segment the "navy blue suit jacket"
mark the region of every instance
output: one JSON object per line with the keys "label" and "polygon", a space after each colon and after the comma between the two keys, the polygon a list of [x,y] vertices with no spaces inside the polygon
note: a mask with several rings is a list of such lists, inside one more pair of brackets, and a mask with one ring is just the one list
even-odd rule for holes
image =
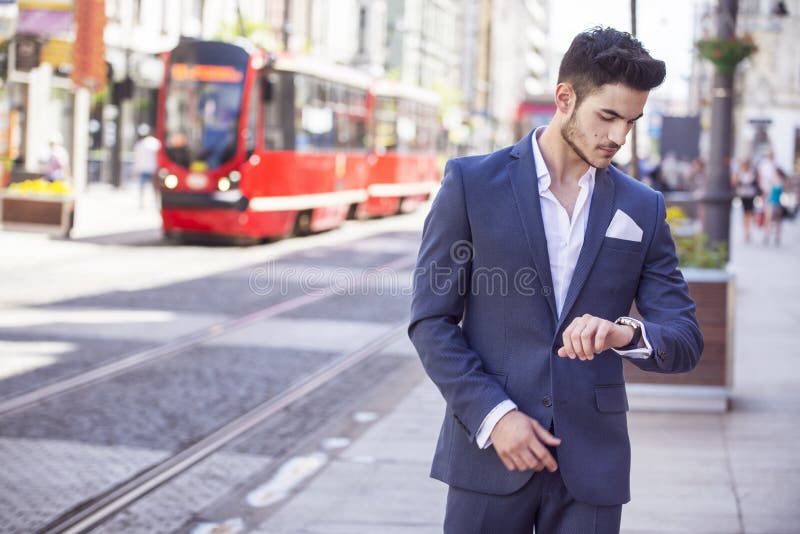
{"label": "navy blue suit jacket", "polygon": [[[556,453],[565,485],[575,499],[595,505],[614,505],[629,502],[630,450],[626,418],[628,408],[621,357],[609,349],[590,362],[557,357],[562,332],[576,316],[587,314],[613,320],[628,313],[635,299],[653,349],[653,358],[633,362],[644,370],[666,373],[685,372],[695,367],[704,346],[686,283],[677,267],[678,260],[665,216],[663,196],[612,167],[597,171],[585,238],[561,315],[557,317],[530,134],[516,145],[488,155],[454,159],[447,163],[442,186],[426,219],[415,277],[409,334],[427,372],[446,400],[447,407],[430,475],[450,485],[484,493],[510,494],[523,486],[535,472],[508,472],[492,447],[480,450],[474,438],[485,416],[500,402],[510,398],[526,413],[547,428],[552,424],[562,442]],[[640,243],[604,236],[617,209],[625,211],[644,232]]]}

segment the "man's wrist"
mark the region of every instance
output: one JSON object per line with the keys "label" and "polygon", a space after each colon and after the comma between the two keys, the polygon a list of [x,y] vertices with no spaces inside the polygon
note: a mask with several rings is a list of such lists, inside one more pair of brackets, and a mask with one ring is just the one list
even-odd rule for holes
{"label": "man's wrist", "polygon": [[620,317],[615,322],[616,325],[623,327],[627,327],[626,330],[630,331],[631,335],[627,343],[619,347],[615,347],[616,350],[629,350],[637,348],[642,338],[642,331],[641,324],[636,320],[629,317]]}
{"label": "man's wrist", "polygon": [[484,419],[476,435],[476,443],[479,448],[483,449],[488,447],[492,444],[491,435],[499,422],[509,412],[517,409],[517,405],[512,400],[508,399],[494,407]]}

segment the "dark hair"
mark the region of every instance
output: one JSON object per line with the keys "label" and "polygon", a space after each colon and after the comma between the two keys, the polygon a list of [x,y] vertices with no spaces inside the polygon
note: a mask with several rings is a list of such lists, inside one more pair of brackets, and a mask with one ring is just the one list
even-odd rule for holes
{"label": "dark hair", "polygon": [[595,27],[579,34],[575,37],[563,58],[559,70],[558,83],[567,82],[572,85],[578,102],[604,85],[620,83],[635,90],[648,91],[660,85],[664,80],[666,73],[665,62],[652,58],[641,42],[628,33],[609,28]]}

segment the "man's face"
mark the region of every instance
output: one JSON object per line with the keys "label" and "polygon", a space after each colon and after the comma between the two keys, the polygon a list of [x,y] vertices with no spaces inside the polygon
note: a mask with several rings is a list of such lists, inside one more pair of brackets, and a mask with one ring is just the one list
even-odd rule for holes
{"label": "man's face", "polygon": [[561,129],[561,135],[565,141],[581,159],[591,166],[598,168],[606,168],[625,141],[627,135],[636,120],[641,117],[649,92],[636,90],[620,84],[602,86],[599,90],[583,98]]}

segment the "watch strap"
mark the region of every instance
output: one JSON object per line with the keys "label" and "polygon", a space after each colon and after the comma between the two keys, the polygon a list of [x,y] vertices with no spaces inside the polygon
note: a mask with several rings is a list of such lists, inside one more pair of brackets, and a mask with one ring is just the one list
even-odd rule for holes
{"label": "watch strap", "polygon": [[614,324],[630,326],[634,329],[634,332],[631,341],[626,345],[622,347],[618,347],[617,350],[629,350],[637,348],[642,338],[642,331],[641,324],[636,320],[629,317],[619,317]]}

